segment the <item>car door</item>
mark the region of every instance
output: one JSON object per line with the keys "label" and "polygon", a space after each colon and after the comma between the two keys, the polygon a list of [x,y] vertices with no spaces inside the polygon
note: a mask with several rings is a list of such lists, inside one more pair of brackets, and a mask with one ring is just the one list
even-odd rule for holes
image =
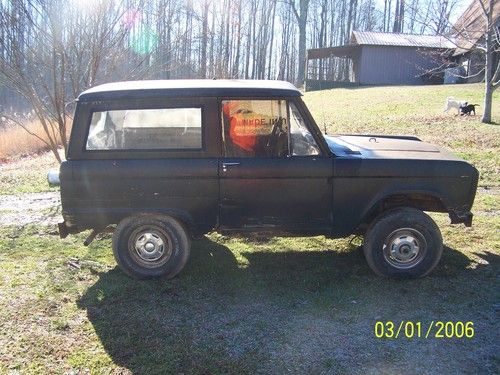
{"label": "car door", "polygon": [[303,233],[329,233],[332,221],[332,187],[333,165],[331,156],[321,149],[308,128],[305,118],[301,112],[299,104],[282,99],[243,99],[239,100],[220,100],[223,155],[219,163],[220,205],[220,229],[234,229],[238,230],[255,228],[284,230]]}

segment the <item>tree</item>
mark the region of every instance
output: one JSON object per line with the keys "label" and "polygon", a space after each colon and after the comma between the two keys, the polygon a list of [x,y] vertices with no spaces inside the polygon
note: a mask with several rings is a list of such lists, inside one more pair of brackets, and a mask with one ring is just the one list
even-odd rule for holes
{"label": "tree", "polygon": [[441,35],[446,31],[452,9],[453,9],[454,3],[447,0],[438,3],[436,7],[437,8],[435,14],[438,16],[434,19],[435,27],[435,31],[436,35]]}
{"label": "tree", "polygon": [[498,57],[500,54],[500,31],[498,25],[494,24],[499,20],[494,18],[494,14],[498,19],[498,13],[500,10],[500,4],[494,0],[474,0],[456,24],[451,27],[453,36],[454,36],[460,52],[478,55],[482,57],[481,64],[481,68],[476,72],[468,72],[464,78],[482,77],[484,73],[485,92],[484,103],[484,109],[481,121],[484,123],[491,123],[492,101],[493,92],[500,86],[500,60]]}
{"label": "tree", "polygon": [[299,0],[299,9],[298,11],[295,4],[295,0],[290,0],[289,3],[297,20],[299,32],[298,59],[298,66],[296,82],[298,86],[302,85],[304,81],[305,75],[306,51],[306,41],[307,21],[309,4],[309,0]]}
{"label": "tree", "polygon": [[404,23],[405,11],[405,0],[396,0],[396,4],[394,22],[392,33],[399,33],[403,32]]}
{"label": "tree", "polygon": [[497,59],[496,66],[495,65],[494,53],[500,53],[500,33],[499,26],[495,27],[493,20],[494,4],[494,0],[489,0],[487,7],[482,0],[475,0],[480,4],[485,20],[485,45],[484,49],[485,57],[485,87],[484,110],[481,120],[484,123],[491,123],[492,97],[494,92],[500,85],[500,59]]}
{"label": "tree", "polygon": [[50,148],[58,162],[62,162],[58,151],[59,144],[67,146],[67,134],[71,105],[74,99],[82,90],[95,84],[103,70],[103,62],[106,58],[108,67],[113,66],[113,58],[117,56],[111,53],[123,39],[124,32],[113,33],[114,37],[110,39],[111,31],[119,28],[120,15],[111,2],[99,2],[96,11],[89,13],[77,12],[63,6],[64,0],[11,0],[6,3],[0,18],[0,28],[10,31],[0,41],[0,48],[3,52],[0,56],[0,82],[25,99],[31,106],[45,133],[45,138],[38,136]]}

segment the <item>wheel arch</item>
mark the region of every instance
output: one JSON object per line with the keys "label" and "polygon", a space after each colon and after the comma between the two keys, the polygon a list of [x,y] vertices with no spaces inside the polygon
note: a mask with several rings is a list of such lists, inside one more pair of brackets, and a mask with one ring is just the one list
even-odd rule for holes
{"label": "wheel arch", "polygon": [[170,217],[178,221],[184,228],[189,236],[196,232],[196,226],[194,221],[191,215],[187,212],[182,210],[170,209],[163,209],[161,210],[151,210],[135,212],[132,212],[122,218],[120,221],[127,219],[136,217],[153,216],[163,216]]}
{"label": "wheel arch", "polygon": [[382,196],[379,196],[373,200],[363,214],[360,227],[365,228],[379,215],[388,210],[400,207],[405,207],[414,208],[422,211],[443,212],[448,212],[447,206],[448,206],[446,198],[437,193],[423,190],[404,190],[402,191],[393,191]]}

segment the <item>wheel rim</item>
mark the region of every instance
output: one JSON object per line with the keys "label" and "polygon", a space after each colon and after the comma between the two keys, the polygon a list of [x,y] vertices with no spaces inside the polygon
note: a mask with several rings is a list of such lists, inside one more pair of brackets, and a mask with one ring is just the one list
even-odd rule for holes
{"label": "wheel rim", "polygon": [[384,243],[383,248],[384,259],[392,266],[398,269],[408,269],[414,267],[422,261],[427,251],[427,244],[424,236],[418,231],[412,228],[403,228],[394,231],[389,235]]}
{"label": "wheel rim", "polygon": [[167,232],[162,228],[155,226],[145,226],[135,229],[129,238],[128,247],[129,253],[135,262],[144,267],[149,268],[156,268],[165,264],[170,258],[172,254],[172,242]]}

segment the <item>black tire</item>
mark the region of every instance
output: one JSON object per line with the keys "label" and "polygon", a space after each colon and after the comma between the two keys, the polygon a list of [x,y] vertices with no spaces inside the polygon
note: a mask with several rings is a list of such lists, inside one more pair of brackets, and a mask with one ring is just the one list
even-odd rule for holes
{"label": "black tire", "polygon": [[118,225],[113,235],[112,243],[115,260],[125,273],[137,279],[158,278],[158,277],[171,278],[177,275],[184,267],[189,256],[190,246],[190,241],[184,226],[174,218],[166,216],[144,214],[123,219]]}
{"label": "black tire", "polygon": [[417,278],[425,276],[435,268],[441,257],[443,250],[443,242],[440,230],[436,224],[428,215],[421,211],[413,208],[396,208],[383,213],[374,220],[367,230],[363,247],[365,257],[371,269],[380,276],[399,278]]}

